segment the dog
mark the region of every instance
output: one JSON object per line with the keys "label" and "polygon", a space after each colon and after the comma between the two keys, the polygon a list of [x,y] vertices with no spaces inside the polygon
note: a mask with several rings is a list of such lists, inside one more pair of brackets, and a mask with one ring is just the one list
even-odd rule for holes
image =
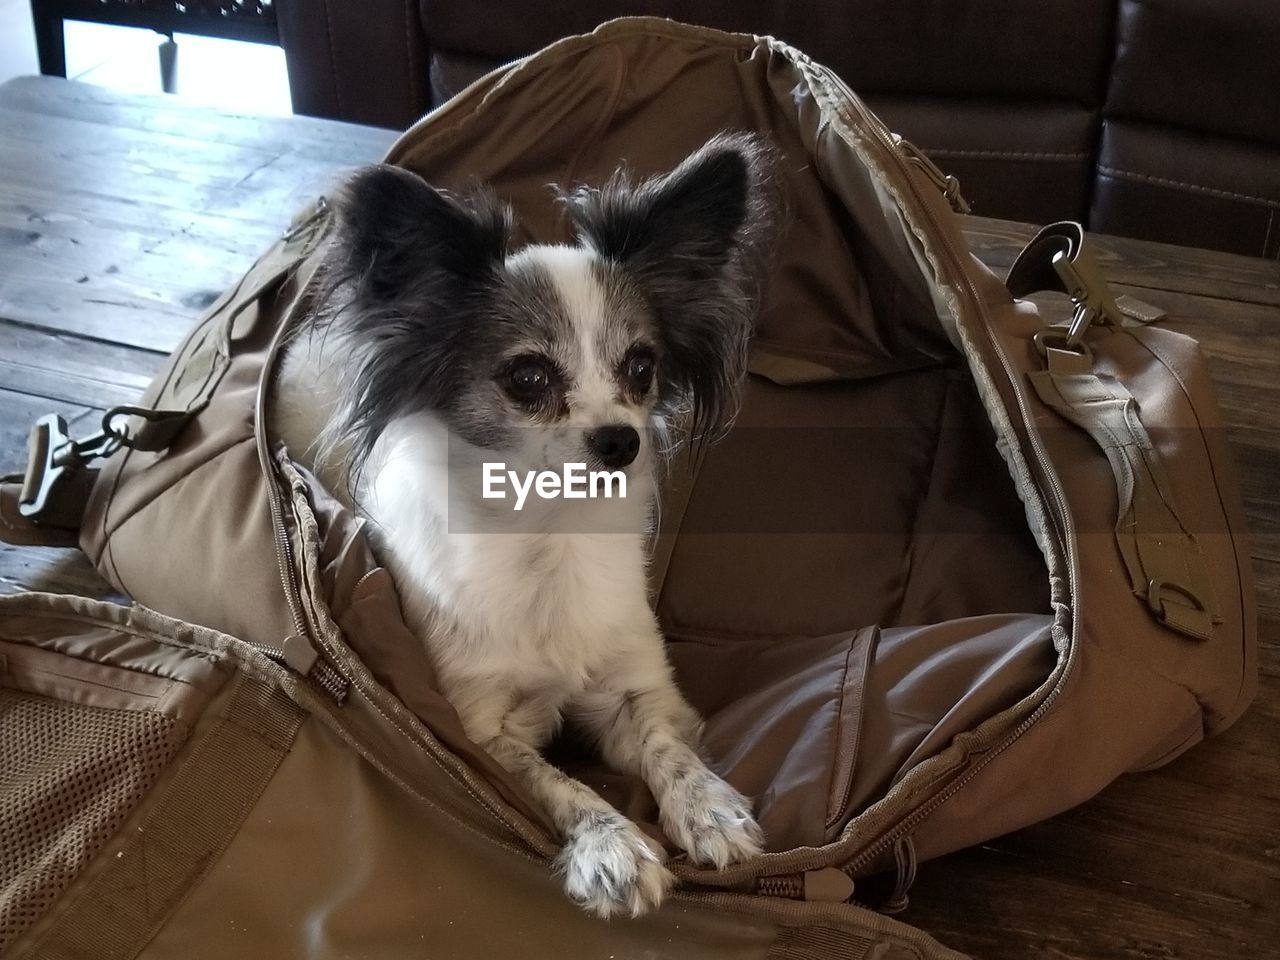
{"label": "dog", "polygon": [[[646,588],[646,541],[655,521],[659,477],[670,443],[713,441],[734,416],[776,213],[771,185],[772,147],[753,135],[721,133],[666,175],[637,182],[622,168],[601,187],[558,191],[577,241],[512,249],[513,212],[486,190],[452,196],[406,170],[379,165],[359,171],[336,196],[329,248],[307,324],[286,346],[275,389],[275,435],[334,492],[371,520],[374,549],[396,582],[406,620],[426,647],[442,692],[457,710],[466,733],[524,785],[565,838],[555,865],[569,896],[596,915],[640,914],[659,905],[673,883],[662,849],[588,787],[551,765],[540,752],[566,719],[589,736],[613,768],[642,777],[658,803],[663,831],[696,863],[719,868],[761,854],[764,840],[748,799],[707,768],[697,749],[701,720],[676,687]],[[531,497],[519,511],[484,494],[478,470],[496,461],[535,472],[588,463],[626,481],[626,496],[574,500]]]}

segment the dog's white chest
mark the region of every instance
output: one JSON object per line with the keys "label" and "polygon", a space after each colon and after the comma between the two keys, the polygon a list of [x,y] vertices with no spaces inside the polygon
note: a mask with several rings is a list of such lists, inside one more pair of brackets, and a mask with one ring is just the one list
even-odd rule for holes
{"label": "dog's white chest", "polygon": [[529,678],[531,687],[557,682],[569,688],[579,687],[609,658],[609,653],[636,631],[636,618],[649,616],[643,597],[644,565],[637,537],[619,535],[547,534],[484,536],[462,545],[456,558],[460,561],[451,594],[440,596],[466,635],[460,657],[477,660],[476,668]]}

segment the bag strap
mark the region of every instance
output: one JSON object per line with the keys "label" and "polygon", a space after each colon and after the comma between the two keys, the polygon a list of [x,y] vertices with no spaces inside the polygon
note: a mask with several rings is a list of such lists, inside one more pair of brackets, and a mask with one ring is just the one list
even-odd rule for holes
{"label": "bag strap", "polygon": [[1180,518],[1165,466],[1141,419],[1139,402],[1118,378],[1094,370],[1093,353],[1083,337],[1092,324],[1127,325],[1126,317],[1145,324],[1163,316],[1158,310],[1133,299],[1129,311],[1121,308],[1104,279],[1080,223],[1066,222],[1046,226],[1015,259],[1007,282],[1011,293],[1019,297],[1045,289],[1066,293],[1076,306],[1068,328],[1050,327],[1036,334],[1034,341],[1046,367],[1027,374],[1041,401],[1074,424],[1085,430],[1105,453],[1116,482],[1119,509],[1114,534],[1135,595],[1144,598],[1152,615],[1160,622],[1184,635],[1207,640],[1216,618],[1211,583],[1199,546]]}
{"label": "bag strap", "polygon": [[212,305],[203,323],[214,322],[207,350],[209,367],[195,392],[182,408],[158,409],[127,405],[113,407],[103,415],[100,431],[83,440],[74,440],[64,418],[55,414],[44,415],[34,424],[28,440],[28,460],[25,472],[0,477],[0,541],[18,545],[75,546],[87,502],[99,469],[91,465],[123,448],[152,452],[166,450],[190,422],[206,407],[230,362],[234,324],[246,308],[279,285],[315,247],[323,234],[329,211],[327,200],[321,197],[298,214],[282,237],[262,256],[237,284]]}

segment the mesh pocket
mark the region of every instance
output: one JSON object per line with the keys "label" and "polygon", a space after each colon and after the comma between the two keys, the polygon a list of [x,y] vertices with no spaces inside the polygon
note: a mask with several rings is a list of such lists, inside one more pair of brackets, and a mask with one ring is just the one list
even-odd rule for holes
{"label": "mesh pocket", "polygon": [[10,689],[0,689],[0,898],[0,953],[49,909],[75,876],[120,826],[175,753],[185,737],[186,727],[163,713],[86,706]]}

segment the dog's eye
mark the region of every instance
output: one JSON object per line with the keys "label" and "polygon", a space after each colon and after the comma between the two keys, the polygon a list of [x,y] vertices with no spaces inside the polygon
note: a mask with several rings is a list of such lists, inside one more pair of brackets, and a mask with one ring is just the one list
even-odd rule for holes
{"label": "dog's eye", "polygon": [[522,360],[514,365],[505,375],[505,387],[515,399],[527,402],[536,401],[545,393],[551,383],[551,373],[546,365],[535,360]]}
{"label": "dog's eye", "polygon": [[627,382],[628,387],[637,393],[644,394],[648,389],[653,379],[654,360],[652,356],[646,352],[637,352],[628,356],[623,365],[623,374]]}

